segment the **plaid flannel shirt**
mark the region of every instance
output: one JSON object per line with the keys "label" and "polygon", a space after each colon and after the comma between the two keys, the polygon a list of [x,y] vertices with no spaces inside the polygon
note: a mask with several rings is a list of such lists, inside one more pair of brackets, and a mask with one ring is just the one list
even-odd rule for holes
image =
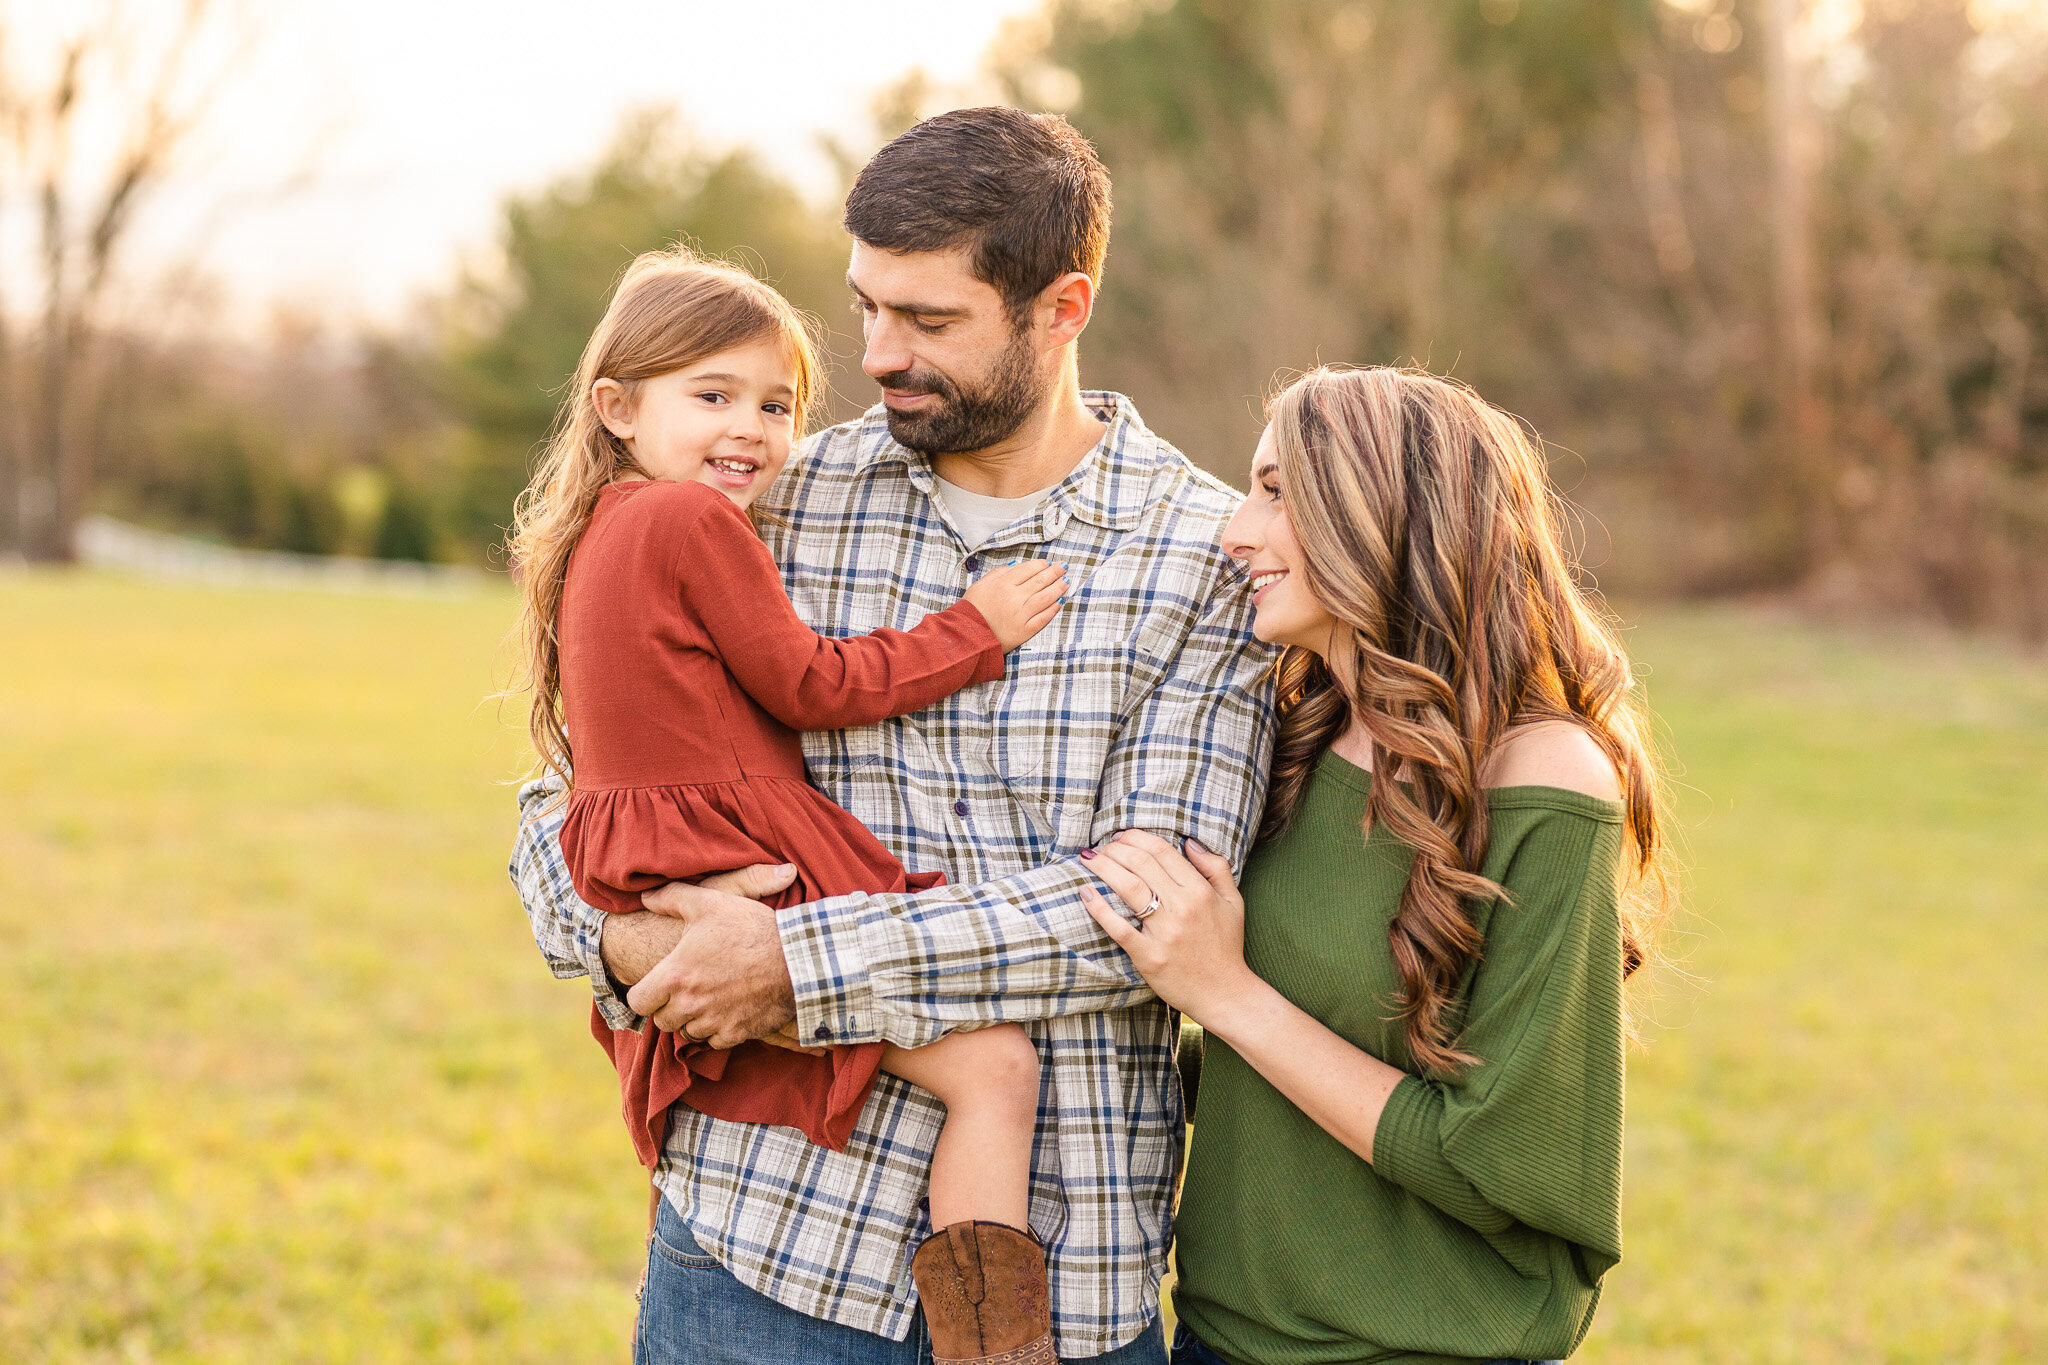
{"label": "plaid flannel shirt", "polygon": [[[1070,567],[1070,599],[1052,624],[1009,657],[1006,674],[902,719],[802,737],[810,777],[914,870],[942,869],[950,885],[917,895],[848,895],[782,911],[778,917],[803,1036],[820,1042],[925,1044],[954,1028],[1020,1021],[1044,1060],[1030,1204],[1032,1229],[1048,1247],[1056,1346],[1063,1357],[1099,1355],[1132,1340],[1157,1313],[1184,1118],[1174,1058],[1178,1022],[1080,905],[1081,850],[1125,827],[1196,839],[1241,867],[1261,810],[1273,732],[1268,649],[1252,639],[1245,578],[1217,541],[1238,497],[1144,427],[1128,398],[1095,392],[1083,396],[1109,430],[1037,510],[970,553],[942,517],[927,461],[890,439],[882,409],[817,435],[764,497],[764,533],[801,617],[828,636],[906,627],[956,601],[985,565],[1042,556]],[[881,1076],[844,1153],[818,1148],[793,1129],[718,1121],[678,1105],[657,1180],[702,1247],[750,1287],[802,1312],[901,1340],[915,1312],[909,1255],[930,1229],[923,1197],[943,1106],[907,1081]],[[556,843],[561,819],[529,784],[511,870],[541,949],[558,977],[585,975],[613,1027],[639,1027],[599,956],[605,915],[577,899]]]}

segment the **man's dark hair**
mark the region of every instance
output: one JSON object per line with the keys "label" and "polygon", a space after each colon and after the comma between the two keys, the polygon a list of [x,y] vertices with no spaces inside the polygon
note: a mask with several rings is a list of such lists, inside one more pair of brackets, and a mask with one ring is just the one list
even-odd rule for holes
{"label": "man's dark hair", "polygon": [[859,174],[847,198],[843,218],[845,230],[865,245],[894,252],[921,252],[968,246],[973,275],[998,290],[1013,322],[1021,322],[1038,293],[1060,276],[1079,271],[1099,281],[1109,239],[1111,201],[1109,176],[1088,141],[1064,118],[998,106],[950,111],[917,124],[877,152]]}

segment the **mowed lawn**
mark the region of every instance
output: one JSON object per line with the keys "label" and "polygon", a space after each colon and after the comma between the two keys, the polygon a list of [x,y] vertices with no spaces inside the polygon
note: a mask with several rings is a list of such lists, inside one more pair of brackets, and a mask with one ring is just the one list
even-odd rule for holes
{"label": "mowed lawn", "polygon": [[[623,1359],[645,1206],[602,1056],[586,1037],[582,986],[548,979],[505,879],[518,709],[486,700],[506,669],[507,596],[448,603],[234,592],[16,572],[0,579],[0,920],[10,978],[0,993],[0,1361],[606,1361]],[[2048,1355],[2048,832],[2048,664],[1928,637],[1859,635],[1726,610],[1666,610],[1630,635],[1684,770],[1678,798],[1690,915],[1676,944],[1695,983],[1667,980],[1630,1083],[1628,1251],[1580,1358],[1601,1361],[2023,1361]]]}

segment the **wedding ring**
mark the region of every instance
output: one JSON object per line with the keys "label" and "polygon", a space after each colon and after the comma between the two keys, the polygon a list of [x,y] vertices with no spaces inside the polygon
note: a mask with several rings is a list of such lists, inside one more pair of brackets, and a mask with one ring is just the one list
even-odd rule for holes
{"label": "wedding ring", "polygon": [[685,1039],[691,1042],[700,1044],[708,1042],[708,1037],[700,1038],[691,1033],[686,1023],[678,1024],[678,1030]]}
{"label": "wedding ring", "polygon": [[1161,905],[1161,897],[1155,892],[1144,907],[1135,913],[1134,919],[1141,923],[1157,912]]}

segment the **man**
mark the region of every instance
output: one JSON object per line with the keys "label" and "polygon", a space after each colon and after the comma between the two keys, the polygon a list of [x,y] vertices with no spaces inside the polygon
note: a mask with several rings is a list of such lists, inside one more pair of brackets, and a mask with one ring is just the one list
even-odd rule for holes
{"label": "man", "polygon": [[[543,951],[558,975],[585,975],[614,1028],[654,1022],[724,1046],[779,1034],[809,1044],[926,1043],[955,1028],[1021,1021],[1044,1060],[1030,1222],[1047,1247],[1056,1346],[1063,1360],[1163,1361],[1157,1307],[1182,1130],[1171,1015],[1080,905],[1088,848],[1125,827],[1196,840],[1240,866],[1260,810],[1272,731],[1266,652],[1251,640],[1245,585],[1217,541],[1237,497],[1147,430],[1127,398],[1079,391],[1075,343],[1088,322],[1108,240],[1109,179],[1087,143],[1061,118],[978,108],[926,120],[875,155],[848,195],[849,283],[866,320],[865,370],[883,389],[880,409],[816,436],[762,501],[764,533],[804,619],[833,636],[909,625],[956,600],[984,567],[1037,556],[1067,565],[1073,596],[1049,628],[1009,657],[1005,677],[881,726],[803,736],[812,778],[915,870],[942,869],[951,884],[925,894],[844,896],[771,914],[740,895],[676,884],[647,897],[663,913],[605,916],[574,898],[540,784],[528,787],[512,871]],[[939,1108],[926,1092],[883,1076],[843,1154],[818,1148],[792,1129],[717,1121],[678,1105],[657,1183],[663,1194],[642,1295],[640,1361],[906,1361],[930,1358],[909,1272],[911,1253],[930,1231],[920,1204]],[[755,868],[723,882],[760,896],[787,883]]]}

